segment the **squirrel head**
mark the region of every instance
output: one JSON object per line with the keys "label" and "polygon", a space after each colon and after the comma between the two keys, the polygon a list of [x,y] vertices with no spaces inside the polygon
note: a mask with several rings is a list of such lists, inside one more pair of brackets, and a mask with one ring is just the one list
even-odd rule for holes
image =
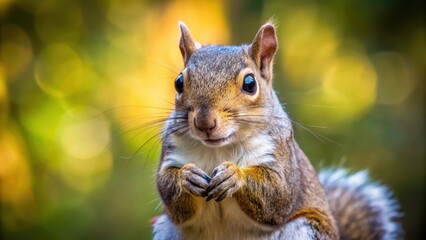
{"label": "squirrel head", "polygon": [[[250,45],[234,46],[218,46],[212,45],[202,46],[192,38],[186,24],[179,22],[181,34],[179,46],[184,62],[184,68],[175,81],[175,86],[177,93],[175,103],[175,113],[187,116],[189,134],[195,139],[201,141],[205,146],[214,147],[228,145],[247,138],[259,131],[260,122],[266,120],[260,117],[265,115],[265,110],[273,103],[272,72],[273,59],[278,46],[275,27],[272,23],[266,23],[259,30]],[[259,116],[254,118],[251,116]]]}

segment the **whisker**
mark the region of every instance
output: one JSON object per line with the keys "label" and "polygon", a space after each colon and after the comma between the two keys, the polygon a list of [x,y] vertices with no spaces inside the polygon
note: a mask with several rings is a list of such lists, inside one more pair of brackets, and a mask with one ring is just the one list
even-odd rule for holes
{"label": "whisker", "polygon": [[290,119],[293,123],[307,131],[312,135],[323,143],[325,142],[322,140],[325,140],[332,143],[337,145],[341,147],[345,147],[345,146],[338,143],[318,133],[310,129],[295,121],[291,119]]}
{"label": "whisker", "polygon": [[155,120],[154,120],[144,123],[132,128],[132,129],[125,131],[122,135],[129,133],[133,131],[138,130],[145,128],[150,128],[156,126],[158,126],[167,122],[167,121],[176,120],[175,118],[163,118]]}
{"label": "whisker", "polygon": [[284,120],[288,119],[286,117],[282,117],[273,115],[259,114],[238,114],[240,115],[232,116],[233,117],[254,117],[271,118],[280,119]]}
{"label": "whisker", "polygon": [[[126,127],[126,126],[117,127],[117,128],[113,130],[112,134],[114,135],[118,135],[118,137],[123,136],[132,132],[137,131],[139,131],[130,139],[133,139],[146,130],[154,128],[156,131],[160,127],[166,123],[170,121],[178,121],[182,120],[183,121],[187,121],[187,116],[182,116],[179,114],[175,115],[177,116],[171,117],[164,117],[140,124],[134,127],[132,127],[128,130],[124,131],[123,129],[127,128]],[[111,147],[113,143],[115,138],[111,138],[110,143],[109,141],[108,147]]]}
{"label": "whisker", "polygon": [[173,73],[177,75],[180,73],[180,70],[176,70],[176,69],[180,69],[175,66],[174,67],[174,68],[163,63],[162,63],[155,61],[148,61],[158,65],[163,67],[169,70]]}
{"label": "whisker", "polygon": [[287,92],[283,92],[284,95],[288,95],[293,94],[291,95],[307,94],[311,94],[321,91],[321,89],[319,88],[312,88],[312,89],[304,91],[297,91]]}
{"label": "whisker", "polygon": [[[123,170],[124,173],[128,168],[128,167],[133,160],[135,158],[143,154],[143,152],[140,152],[147,144],[157,137],[159,138],[156,142],[160,143],[161,142],[163,141],[163,137],[160,137],[162,135],[168,131],[170,130],[166,129],[155,133],[146,140],[133,154],[127,162]],[[167,134],[167,136],[183,129],[187,128],[187,124],[182,124],[182,125],[175,127],[171,132]],[[148,157],[154,146],[152,146],[149,151],[147,157]],[[143,132],[143,130],[138,133],[139,134]],[[148,133],[150,134],[154,133],[152,132]]]}
{"label": "whisker", "polygon": [[130,164],[137,155],[141,150],[143,147],[147,145],[150,141],[156,137],[158,137],[158,134],[154,134],[153,136],[149,137],[149,139],[142,144],[130,158],[127,162],[124,168],[123,167],[123,172],[125,172],[128,168]]}
{"label": "whisker", "polygon": [[156,98],[157,98],[168,104],[172,105],[174,109],[175,103],[169,100],[165,99],[159,95],[154,92],[148,92],[151,94]]}
{"label": "whisker", "polygon": [[320,108],[326,108],[333,109],[337,108],[337,106],[331,105],[322,105],[308,104],[292,103],[286,103],[286,105],[295,105],[305,107]]}
{"label": "whisker", "polygon": [[[157,109],[162,110],[173,111],[173,108],[159,107],[155,106],[141,105],[123,105],[119,106],[111,107],[100,112],[92,116],[95,117],[112,112],[119,110],[125,110],[126,108],[130,108],[147,109]],[[174,105],[174,103],[170,103],[173,105]]]}
{"label": "whisker", "polygon": [[[324,140],[330,142],[339,146],[344,147],[344,146],[318,133],[310,129],[305,125],[293,120],[289,117],[285,117],[267,114],[241,114],[241,110],[240,112],[237,111],[236,113],[232,113],[229,115],[227,117],[236,121],[236,123],[248,126],[248,125],[253,124],[260,124],[262,125],[267,124],[271,124],[267,121],[265,121],[265,119],[269,119],[286,120],[284,121],[289,120],[295,125],[305,130],[320,141],[320,142],[324,143]],[[322,126],[308,125],[309,127],[316,128],[325,129],[329,127]]]}

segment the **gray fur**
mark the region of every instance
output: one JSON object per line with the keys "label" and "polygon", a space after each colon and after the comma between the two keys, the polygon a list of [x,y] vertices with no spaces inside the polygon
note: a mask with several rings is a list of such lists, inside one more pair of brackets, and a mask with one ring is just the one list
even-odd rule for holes
{"label": "gray fur", "polygon": [[166,214],[163,214],[157,218],[154,225],[153,226],[153,240],[179,240],[180,238],[180,234],[175,226],[170,220]]}
{"label": "gray fur", "polygon": [[340,239],[344,240],[348,239],[399,239],[402,235],[402,230],[400,225],[397,221],[401,216],[398,203],[396,202],[388,188],[376,182],[371,182],[366,171],[361,171],[350,175],[346,169],[327,169],[320,171],[319,176],[320,181],[324,188],[333,214],[336,220],[339,229]]}
{"label": "gray fur", "polygon": [[[196,240],[200,239],[219,240],[229,239],[254,240],[280,240],[284,239],[289,240],[313,240],[317,239],[314,234],[311,228],[307,223],[306,219],[301,218],[289,223],[283,228],[271,233],[258,234],[254,235],[248,229],[246,232],[232,231],[218,231],[213,234],[215,235],[201,236],[203,235],[189,236],[185,237],[187,238],[182,238],[179,231],[170,220],[166,214],[162,214],[158,219],[154,226],[153,236],[153,240]],[[226,226],[223,227],[226,229]]]}

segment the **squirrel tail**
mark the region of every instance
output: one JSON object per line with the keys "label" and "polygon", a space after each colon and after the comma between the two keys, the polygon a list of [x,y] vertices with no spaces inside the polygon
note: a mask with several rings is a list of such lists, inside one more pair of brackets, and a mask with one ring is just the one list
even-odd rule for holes
{"label": "squirrel tail", "polygon": [[350,175],[347,170],[340,168],[335,169],[327,169],[320,171],[319,176],[320,181],[323,186],[333,215],[336,220],[341,240],[351,239],[401,239],[403,232],[400,223],[396,221],[403,215],[399,211],[399,205],[387,187],[375,182],[370,181],[368,175],[367,171],[361,171]]}

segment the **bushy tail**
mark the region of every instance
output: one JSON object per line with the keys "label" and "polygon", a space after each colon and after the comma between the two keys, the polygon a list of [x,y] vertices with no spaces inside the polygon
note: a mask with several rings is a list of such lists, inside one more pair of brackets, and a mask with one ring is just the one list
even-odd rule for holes
{"label": "bushy tail", "polygon": [[366,171],[350,174],[344,169],[327,169],[319,172],[319,178],[327,196],[332,213],[336,220],[339,231],[340,239],[344,240],[348,239],[398,239],[402,237],[402,232],[400,224],[396,221],[401,215],[398,204],[387,187],[383,186],[376,182],[371,182]]}

